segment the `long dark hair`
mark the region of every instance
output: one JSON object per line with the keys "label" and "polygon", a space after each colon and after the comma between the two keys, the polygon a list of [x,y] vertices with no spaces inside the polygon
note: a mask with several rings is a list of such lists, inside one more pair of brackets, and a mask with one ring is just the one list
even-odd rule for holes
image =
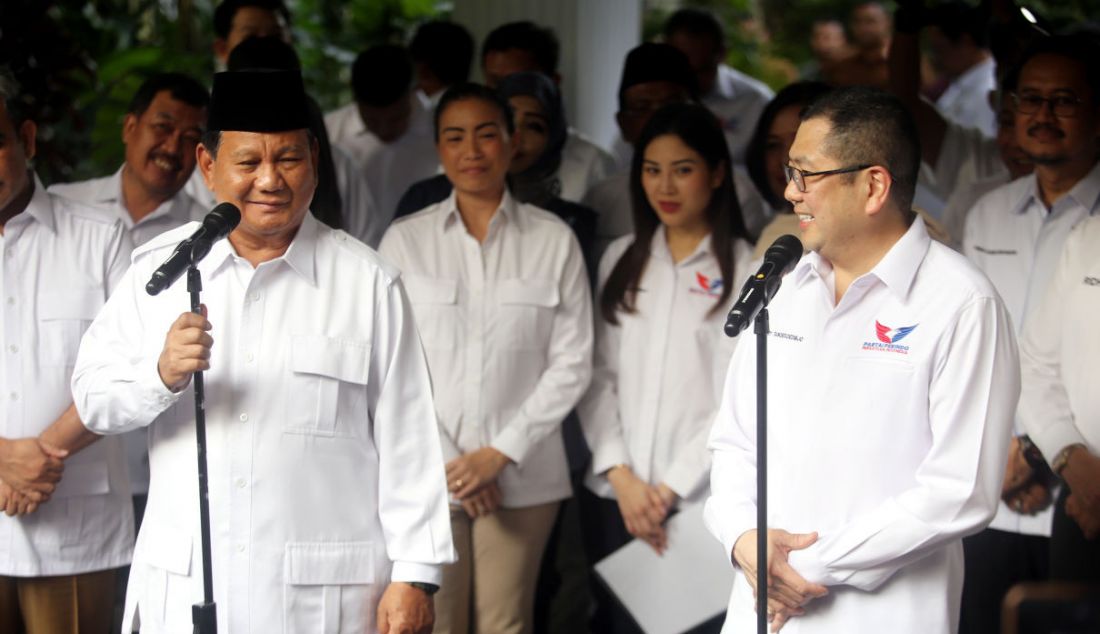
{"label": "long dark hair", "polygon": [[767,140],[772,124],[780,112],[789,106],[799,105],[803,108],[830,89],[827,84],[815,81],[801,81],[790,84],[779,91],[763,110],[759,118],[753,135],[746,149],[746,166],[750,177],[761,196],[775,209],[785,206],[787,202],[781,197],[774,194],[768,181],[765,159]]}
{"label": "long dark hair", "polygon": [[706,217],[711,230],[712,247],[723,279],[722,294],[709,313],[719,310],[729,298],[733,284],[733,243],[736,238],[749,239],[734,186],[730,155],[721,125],[710,111],[700,104],[670,104],[653,115],[643,130],[634,150],[630,175],[630,190],[634,228],[634,240],[615,265],[606,283],[600,298],[601,315],[610,323],[618,323],[616,312],[636,313],[636,291],[649,258],[652,239],[661,223],[657,214],[649,203],[641,183],[645,150],[655,138],[669,134],[674,135],[703,158],[711,170],[721,169],[725,175],[718,188],[714,190],[706,210]]}

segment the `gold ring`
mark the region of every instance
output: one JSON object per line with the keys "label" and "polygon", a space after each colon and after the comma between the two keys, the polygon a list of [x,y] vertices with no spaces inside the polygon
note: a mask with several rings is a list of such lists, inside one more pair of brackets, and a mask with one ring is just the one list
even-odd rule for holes
{"label": "gold ring", "polygon": [[463,486],[463,481],[462,479],[458,479],[455,483],[456,489],[461,489]]}

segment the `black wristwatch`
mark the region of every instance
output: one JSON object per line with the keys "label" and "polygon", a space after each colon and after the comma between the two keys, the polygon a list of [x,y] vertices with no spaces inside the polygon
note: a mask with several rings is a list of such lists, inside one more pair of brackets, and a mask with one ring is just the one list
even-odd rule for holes
{"label": "black wristwatch", "polygon": [[424,582],[412,581],[407,584],[422,591],[429,597],[435,594],[439,590],[439,586],[435,584]]}

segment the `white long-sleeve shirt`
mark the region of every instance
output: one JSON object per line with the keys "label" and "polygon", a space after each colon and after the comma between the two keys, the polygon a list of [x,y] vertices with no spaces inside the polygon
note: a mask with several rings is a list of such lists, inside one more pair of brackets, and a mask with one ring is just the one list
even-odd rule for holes
{"label": "white long-sleeve shirt", "polygon": [[1096,337],[1095,318],[1100,312],[1100,256],[1095,248],[1100,242],[1100,217],[1091,217],[1075,228],[1065,243],[1061,258],[1045,295],[1035,308],[1032,318],[1024,329],[1020,340],[1023,384],[1018,411],[1023,427],[1048,460],[1052,461],[1063,448],[1076,443],[1083,443],[1093,455],[1100,455],[1100,390],[1096,389],[1095,380],[1100,374],[1100,337]]}
{"label": "white long-sleeve shirt", "polygon": [[[792,634],[851,632],[951,633],[956,630],[963,571],[961,537],[984,527],[993,516],[999,494],[1019,386],[1019,363],[1010,318],[991,284],[963,256],[930,239],[919,218],[871,271],[854,280],[840,301],[834,304],[833,270],[814,252],[804,256],[773,299],[768,343],[769,527],[800,533],[818,532],[819,540],[807,549],[790,552],[789,564],[807,580],[829,586],[830,596],[810,602],[805,615],[792,619],[783,630]],[[715,458],[705,516],[728,561],[737,538],[756,526],[755,336],[741,341],[731,362],[723,401],[710,442]],[[736,577],[726,624],[726,632],[751,631],[755,618],[751,587],[740,572]]]}
{"label": "white long-sleeve shirt", "polygon": [[[328,229],[308,213],[286,254],[255,267],[236,254],[228,240],[218,241],[199,266],[214,342],[205,378],[213,573],[219,631],[240,633],[294,631],[374,632],[376,603],[389,580],[439,582],[442,564],[453,560],[443,465],[432,407],[428,371],[397,271],[345,232]],[[190,306],[184,278],[154,298],[143,289],[152,272],[197,225],[190,224],[156,238],[136,251],[132,267],[82,341],[73,380],[73,393],[83,421],[94,432],[111,434],[149,425],[151,478],[148,504],[137,542],[126,602],[126,624],[138,609],[143,632],[190,631],[191,605],[202,598],[193,387],[172,394],[161,381],[156,365],[170,325]]]}
{"label": "white long-sleeve shirt", "polygon": [[[9,439],[35,437],[51,425],[74,402],[68,386],[80,339],[124,273],[129,262],[130,242],[119,222],[105,219],[101,213],[47,193],[41,182],[35,179],[35,191],[27,209],[5,222],[0,242],[0,334],[0,374],[0,436]],[[22,577],[68,575],[118,567],[129,563],[133,547],[133,517],[124,451],[119,438],[106,438],[65,459],[65,472],[50,500],[29,516],[11,517],[0,514],[0,575]]]}
{"label": "white long-sleeve shirt", "polygon": [[[1022,333],[1034,315],[1035,306],[1043,297],[1049,287],[1066,239],[1072,228],[1100,208],[1100,163],[1049,209],[1040,201],[1036,175],[1025,176],[992,191],[977,202],[967,218],[962,252],[990,278],[1008,309],[1018,334]],[[1050,536],[1053,507],[1031,516],[1013,511],[1002,500],[990,528],[1031,535]],[[1015,425],[1017,435],[1025,432],[1018,420]]]}
{"label": "white long-sleeve shirt", "polygon": [[381,253],[401,269],[430,366],[445,459],[449,460],[489,445],[515,462],[505,468],[498,479],[505,508],[531,506],[570,497],[571,489],[560,424],[589,386],[593,340],[591,299],[583,257],[570,227],[548,211],[517,202],[506,191],[482,244],[469,234],[456,207],[454,191],[447,199],[395,222],[382,240]]}
{"label": "white long-sleeve shirt", "polygon": [[[684,500],[699,502],[705,496],[710,465],[707,437],[721,397],[722,379],[737,340],[726,337],[723,330],[727,306],[711,311],[725,286],[737,288],[748,275],[752,246],[739,239],[733,244],[734,278],[723,280],[709,235],[690,256],[674,263],[663,226],[655,232],[650,245],[650,256],[638,286],[635,313],[616,312],[619,324],[612,324],[596,314],[596,342],[592,384],[577,409],[592,453],[592,462],[585,486],[601,497],[614,498],[614,492],[603,473],[617,464],[629,464],[638,477],[652,484],[665,483]],[[611,272],[635,238],[631,234],[612,243],[600,262],[598,299]]]}
{"label": "white long-sleeve shirt", "polygon": [[718,117],[724,131],[732,160],[736,163],[744,163],[747,146],[755,130],[757,122],[763,110],[774,95],[774,91],[764,83],[725,64],[720,64],[712,91],[702,97],[702,103]]}

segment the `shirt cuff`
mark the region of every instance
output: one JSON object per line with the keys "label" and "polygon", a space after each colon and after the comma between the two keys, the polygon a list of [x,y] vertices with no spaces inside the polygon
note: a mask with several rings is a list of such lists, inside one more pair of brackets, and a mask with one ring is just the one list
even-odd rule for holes
{"label": "shirt cuff", "polygon": [[497,434],[489,445],[502,453],[514,463],[519,465],[526,456],[530,448],[530,444],[521,431],[514,424],[507,427]]}
{"label": "shirt cuff", "polygon": [[675,464],[665,475],[663,482],[683,500],[690,498],[700,487],[709,471],[700,471],[697,465],[686,467],[681,464]]}
{"label": "shirt cuff", "polygon": [[591,460],[591,465],[592,473],[598,476],[603,474],[610,469],[621,464],[630,464],[630,460],[629,455],[624,443],[616,439],[606,442],[600,443],[593,452]]}
{"label": "shirt cuff", "polygon": [[817,555],[814,545],[804,549],[791,551],[788,555],[788,564],[801,576],[808,582],[829,586],[840,584],[839,580],[832,576],[825,565]]}
{"label": "shirt cuff", "polygon": [[1061,450],[1070,445],[1079,443],[1089,447],[1089,444],[1071,422],[1060,422],[1045,428],[1038,436],[1030,436],[1032,441],[1037,445],[1048,463],[1052,463]]}
{"label": "shirt cuff", "polygon": [[426,564],[415,562],[409,562],[397,561],[393,563],[391,575],[391,582],[416,582],[429,583],[438,586],[442,584],[442,566],[437,564]]}

